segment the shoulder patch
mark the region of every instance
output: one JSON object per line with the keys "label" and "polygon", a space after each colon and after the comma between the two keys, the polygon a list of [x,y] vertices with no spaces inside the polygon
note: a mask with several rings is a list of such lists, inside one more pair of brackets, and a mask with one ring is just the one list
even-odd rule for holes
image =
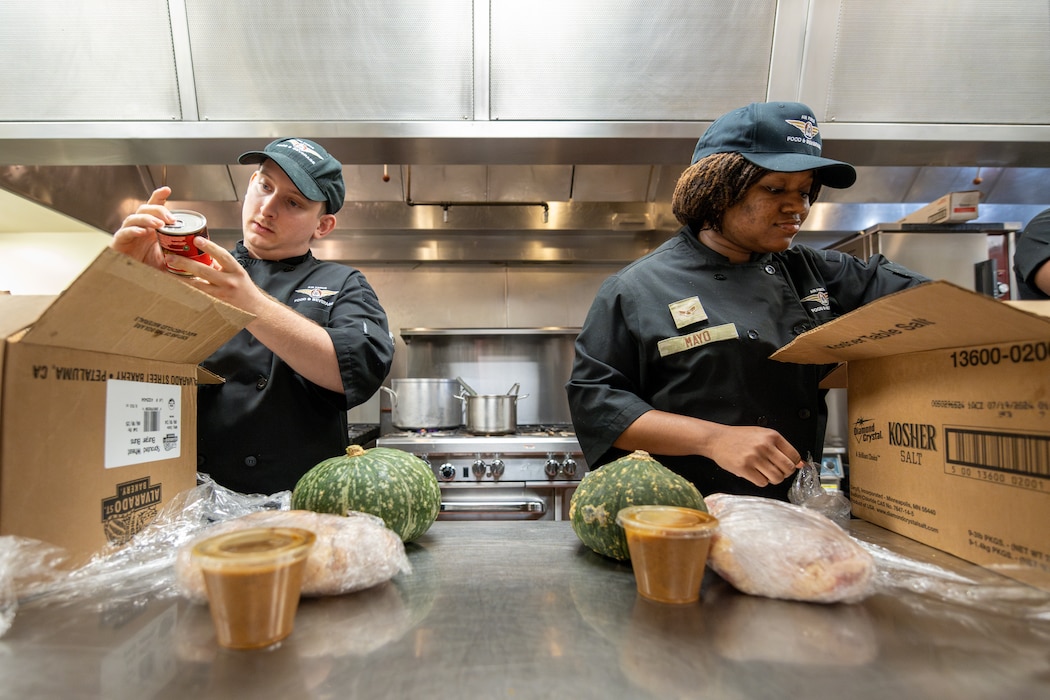
{"label": "shoulder patch", "polygon": [[671,314],[676,328],[680,329],[688,325],[707,320],[708,317],[698,297],[695,296],[688,298],[673,302],[668,305]]}

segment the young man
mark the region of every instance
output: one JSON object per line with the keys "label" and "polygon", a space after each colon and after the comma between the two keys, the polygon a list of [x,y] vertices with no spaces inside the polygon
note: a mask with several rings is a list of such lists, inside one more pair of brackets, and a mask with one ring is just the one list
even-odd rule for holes
{"label": "young man", "polygon": [[342,454],[348,440],[346,411],[371,397],[390,371],[394,346],[385,312],[364,276],[356,269],[314,258],[310,244],[332,232],[345,195],[341,164],[319,145],[306,139],[286,138],[240,156],[239,163],[259,163],[249,182],[242,209],[243,238],[231,252],[199,236],[194,242],[214,260],[211,265],[164,253],[157,244],[156,229],[175,221],[165,204],[172,191],[162,186],[122,224],[110,246],[163,270],[166,264],[187,274],[186,283],[257,316],[247,327],[201,364],[225,379],[225,384],[199,387],[198,468],[224,486],[245,493],[270,493],[293,488],[303,473],[322,460]]}

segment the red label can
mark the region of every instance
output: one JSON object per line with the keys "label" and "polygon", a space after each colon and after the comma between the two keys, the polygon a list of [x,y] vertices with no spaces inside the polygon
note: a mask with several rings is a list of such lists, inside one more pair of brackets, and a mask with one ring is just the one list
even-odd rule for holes
{"label": "red label can", "polygon": [[[191,210],[174,210],[170,213],[176,221],[157,230],[157,234],[160,247],[167,253],[186,257],[200,262],[210,266],[212,262],[211,256],[197,248],[193,241],[195,236],[209,238],[205,215]],[[188,273],[168,267],[169,271],[183,275]]]}

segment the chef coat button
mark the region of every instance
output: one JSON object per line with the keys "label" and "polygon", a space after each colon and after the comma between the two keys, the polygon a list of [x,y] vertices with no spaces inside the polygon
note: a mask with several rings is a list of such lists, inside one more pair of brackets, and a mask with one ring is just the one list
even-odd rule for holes
{"label": "chef coat button", "polygon": [[716,280],[723,281],[727,279],[727,276],[723,273],[717,273],[713,275]]}
{"label": "chef coat button", "polygon": [[798,417],[804,420],[809,419],[812,415],[810,410],[807,408],[803,408],[798,411]]}
{"label": "chef coat button", "polygon": [[257,465],[258,461],[256,456],[250,455],[244,458],[244,464],[249,467],[253,467]]}
{"label": "chef coat button", "polygon": [[772,265],[765,265],[764,267],[764,271],[768,274],[772,275],[776,274],[776,268]]}
{"label": "chef coat button", "polygon": [[762,427],[766,427],[768,424],[768,418],[764,416],[759,416],[756,420],[756,425]]}
{"label": "chef coat button", "polygon": [[256,386],[257,390],[263,390],[267,386],[268,380],[265,376],[260,376],[257,381]]}
{"label": "chef coat button", "polygon": [[810,330],[810,325],[806,323],[799,323],[794,325],[792,330],[795,335],[800,335]]}
{"label": "chef coat button", "polygon": [[747,337],[752,340],[757,340],[761,334],[756,330],[752,329],[747,332]]}

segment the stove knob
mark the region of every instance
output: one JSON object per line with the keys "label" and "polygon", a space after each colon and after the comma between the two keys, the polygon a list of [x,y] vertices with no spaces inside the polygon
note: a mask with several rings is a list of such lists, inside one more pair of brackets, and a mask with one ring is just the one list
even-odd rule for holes
{"label": "stove knob", "polygon": [[552,458],[548,458],[545,464],[544,469],[545,474],[550,478],[556,477],[560,470],[561,466],[557,459]]}
{"label": "stove knob", "polygon": [[497,480],[501,478],[505,471],[505,464],[502,459],[497,458],[492,461],[490,468],[493,479]]}
{"label": "stove knob", "polygon": [[439,466],[437,476],[440,481],[451,481],[455,479],[456,475],[456,469],[453,464],[446,462]]}
{"label": "stove knob", "polygon": [[562,463],[562,471],[567,477],[571,477],[575,475],[577,470],[577,462],[571,457],[568,455]]}
{"label": "stove knob", "polygon": [[480,459],[473,460],[471,467],[471,471],[475,478],[479,480],[485,476],[486,472],[486,465],[484,461]]}

